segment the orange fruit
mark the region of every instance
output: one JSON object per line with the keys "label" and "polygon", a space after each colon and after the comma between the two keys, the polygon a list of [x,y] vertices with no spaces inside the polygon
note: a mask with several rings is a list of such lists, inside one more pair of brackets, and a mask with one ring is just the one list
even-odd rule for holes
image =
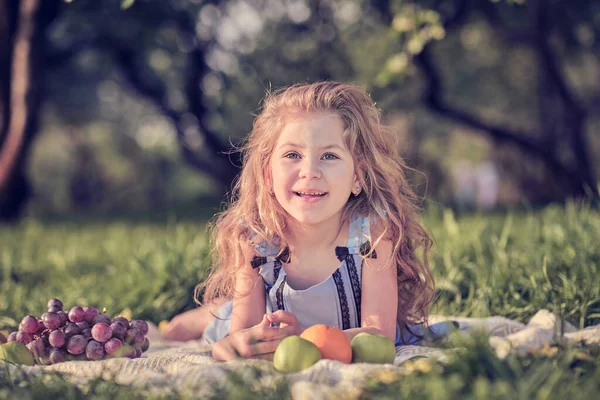
{"label": "orange fruit", "polygon": [[346,364],[350,364],[352,360],[352,348],[350,342],[341,329],[334,327],[330,327],[323,324],[317,324],[306,329],[301,333],[300,337],[313,343],[319,348],[323,359],[328,359],[337,360]]}

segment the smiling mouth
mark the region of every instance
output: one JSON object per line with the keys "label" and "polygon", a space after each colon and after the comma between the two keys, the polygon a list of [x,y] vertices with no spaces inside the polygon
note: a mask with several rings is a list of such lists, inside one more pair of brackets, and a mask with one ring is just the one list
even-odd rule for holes
{"label": "smiling mouth", "polygon": [[314,193],[308,193],[294,192],[297,196],[302,197],[311,197],[309,198],[318,197],[322,197],[326,195],[327,193],[328,192]]}

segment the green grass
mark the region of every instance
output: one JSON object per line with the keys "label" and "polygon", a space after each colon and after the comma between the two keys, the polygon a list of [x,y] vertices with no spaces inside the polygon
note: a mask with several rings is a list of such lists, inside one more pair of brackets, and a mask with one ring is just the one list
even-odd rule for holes
{"label": "green grass", "polygon": [[[114,315],[129,307],[134,317],[158,322],[194,306],[191,297],[195,285],[206,276],[208,261],[208,244],[202,220],[171,218],[159,219],[112,219],[26,220],[17,226],[0,228],[0,330],[13,330],[24,315],[43,313],[48,298],[59,297],[67,305],[94,305]],[[474,317],[500,315],[526,323],[540,308],[548,309],[580,328],[600,323],[600,210],[570,205],[563,207],[553,206],[541,210],[489,215],[468,215],[457,217],[449,210],[430,209],[425,216],[425,222],[435,239],[436,247],[430,261],[436,277],[439,296],[433,313]],[[426,363],[409,375],[400,374],[392,379],[373,377],[364,388],[364,398],[570,398],[597,398],[600,393],[600,358],[597,349],[576,349],[563,347],[554,355],[540,353],[497,359],[484,340],[475,338],[461,345],[465,350],[457,353],[448,364]],[[0,380],[0,398],[47,398],[50,393],[63,393],[62,398],[134,398],[143,395],[129,388],[104,381],[92,383],[84,392],[57,377]],[[274,393],[252,392],[232,376],[233,390],[245,397],[268,398],[286,393],[285,383]]]}

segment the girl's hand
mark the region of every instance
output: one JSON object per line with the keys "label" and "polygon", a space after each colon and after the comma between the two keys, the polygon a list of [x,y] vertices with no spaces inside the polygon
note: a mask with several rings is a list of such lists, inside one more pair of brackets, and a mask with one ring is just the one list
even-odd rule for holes
{"label": "girl's hand", "polygon": [[214,359],[225,361],[241,358],[255,358],[269,360],[273,360],[273,355],[279,343],[286,337],[295,334],[296,328],[292,325],[281,327],[270,327],[271,322],[265,314],[262,321],[253,327],[235,332],[214,344],[212,348],[212,355]]}
{"label": "girl's hand", "polygon": [[267,315],[266,316],[271,323],[279,323],[279,327],[281,328],[292,327],[293,331],[292,335],[300,335],[303,330],[300,326],[294,314],[283,310],[279,310]]}

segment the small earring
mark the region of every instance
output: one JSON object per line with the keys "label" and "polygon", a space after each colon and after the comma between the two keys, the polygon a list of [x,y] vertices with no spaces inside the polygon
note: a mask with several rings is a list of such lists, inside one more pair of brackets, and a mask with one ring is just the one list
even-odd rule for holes
{"label": "small earring", "polygon": [[354,193],[355,197],[359,195],[361,191],[361,187],[357,187],[355,188],[356,192]]}

